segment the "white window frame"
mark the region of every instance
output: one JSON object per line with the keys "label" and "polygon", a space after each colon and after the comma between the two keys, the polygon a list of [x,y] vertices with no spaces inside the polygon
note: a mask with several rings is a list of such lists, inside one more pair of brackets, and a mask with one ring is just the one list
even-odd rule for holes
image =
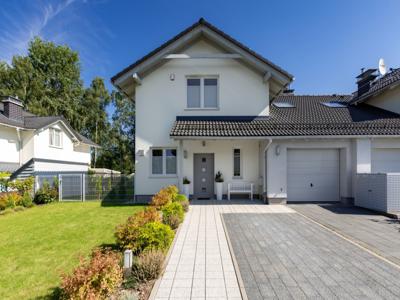
{"label": "white window frame", "polygon": [[[219,82],[220,80],[218,75],[189,75],[187,76],[186,77],[186,106],[185,110],[219,110],[219,98],[220,100],[219,93],[219,87],[220,83]],[[204,80],[206,79],[217,79],[217,100],[216,107],[204,107]],[[200,79],[200,107],[188,107],[188,87],[187,83],[188,79]]]}
{"label": "white window frame", "polygon": [[[238,147],[234,147],[232,150],[232,178],[235,179],[242,179],[243,177],[243,153],[242,148]],[[235,155],[235,150],[239,150],[240,151],[240,155],[239,157],[240,161],[239,162],[240,174],[239,176],[235,175]]]}
{"label": "white window frame", "polygon": [[[165,177],[173,177],[173,178],[177,177],[178,167],[178,151],[176,147],[151,147],[150,150],[150,178]],[[176,173],[174,174],[167,174],[166,171],[166,151],[169,150],[175,150],[177,154],[176,157]],[[153,150],[162,150],[162,174],[153,174]]]}
{"label": "white window frame", "polygon": [[[63,149],[63,137],[62,130],[57,128],[49,128],[49,146],[53,148]],[[55,142],[55,133],[58,132],[60,137],[60,145],[56,145]]]}

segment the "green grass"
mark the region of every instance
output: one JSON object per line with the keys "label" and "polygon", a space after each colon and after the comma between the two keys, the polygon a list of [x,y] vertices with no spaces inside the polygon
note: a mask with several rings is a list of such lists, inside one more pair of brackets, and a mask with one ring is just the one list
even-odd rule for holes
{"label": "green grass", "polygon": [[128,216],[143,208],[143,206],[114,206],[102,207],[99,202],[81,202],[77,203],[59,203],[36,207],[12,214],[0,216],[0,299],[33,299],[49,297],[60,283],[60,273],[69,272],[79,263],[79,255],[88,255],[93,247],[102,245],[111,244],[115,242],[113,234],[115,226],[125,221]]}

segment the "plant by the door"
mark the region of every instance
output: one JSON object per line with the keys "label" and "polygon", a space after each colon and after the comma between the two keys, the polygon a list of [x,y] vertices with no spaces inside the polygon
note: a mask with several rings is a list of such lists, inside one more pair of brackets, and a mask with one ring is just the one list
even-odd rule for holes
{"label": "plant by the door", "polygon": [[190,183],[192,182],[186,177],[184,177],[183,180],[183,192],[185,196],[189,199]]}
{"label": "plant by the door", "polygon": [[217,201],[218,200],[222,200],[223,194],[223,185],[224,179],[222,173],[219,171],[218,171],[215,176],[216,190]]}

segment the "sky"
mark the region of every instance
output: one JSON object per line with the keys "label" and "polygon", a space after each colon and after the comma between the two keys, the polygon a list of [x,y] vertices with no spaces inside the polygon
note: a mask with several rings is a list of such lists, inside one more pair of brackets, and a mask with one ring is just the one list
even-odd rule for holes
{"label": "sky", "polygon": [[250,1],[231,1],[209,0],[195,1],[155,0],[149,1],[119,0],[2,0],[0,8],[0,59],[9,63],[15,54],[25,54],[29,42],[35,35],[62,45],[66,44],[80,53],[82,76],[87,86],[95,76],[103,77],[111,91],[110,78],[125,67],[146,54],[202,17],[217,27],[289,72],[295,76],[295,80],[291,87],[295,89],[295,94],[340,94],[349,93],[355,90],[355,77],[362,67],[377,67],[379,58],[384,58],[387,66],[395,68],[400,66],[400,0],[344,0],[326,1],[322,0]]}

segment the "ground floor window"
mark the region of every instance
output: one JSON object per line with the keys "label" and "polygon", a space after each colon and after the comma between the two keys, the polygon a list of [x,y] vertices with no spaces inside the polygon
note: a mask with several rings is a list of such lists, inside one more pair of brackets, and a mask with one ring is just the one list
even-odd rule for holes
{"label": "ground floor window", "polygon": [[240,178],[241,176],[241,149],[237,148],[236,147],[233,151],[233,177]]}
{"label": "ground floor window", "polygon": [[177,175],[177,150],[173,148],[152,148],[151,151],[152,158],[151,159],[151,165],[152,175]]}

